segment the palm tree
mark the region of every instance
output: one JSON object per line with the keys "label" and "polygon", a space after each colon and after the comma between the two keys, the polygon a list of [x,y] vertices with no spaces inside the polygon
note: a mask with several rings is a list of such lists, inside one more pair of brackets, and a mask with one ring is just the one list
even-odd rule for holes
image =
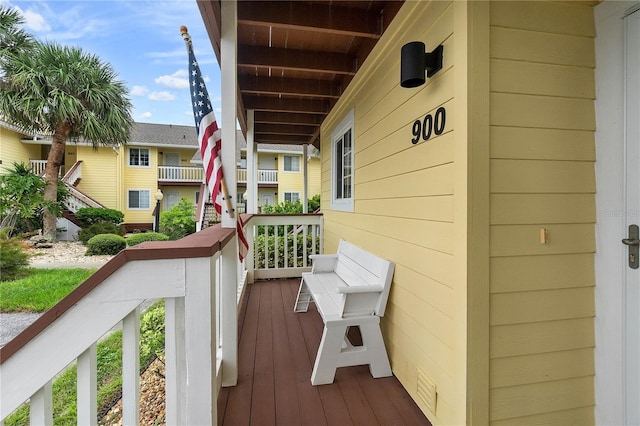
{"label": "palm tree", "polygon": [[[117,74],[110,65],[101,61],[97,56],[84,52],[79,48],[62,46],[54,42],[38,43],[31,49],[22,49],[10,53],[0,64],[0,70],[4,75],[0,84],[0,115],[26,132],[52,135],[52,144],[47,160],[45,171],[46,186],[44,196],[47,201],[57,202],[57,179],[64,156],[66,143],[69,139],[89,141],[96,150],[99,145],[117,146],[127,142],[132,124],[130,112],[131,106],[126,87],[123,82],[116,80]],[[46,238],[55,241],[56,217],[48,211],[44,213],[43,233]]]}
{"label": "palm tree", "polygon": [[18,26],[24,22],[22,17],[17,9],[11,9],[0,5],[0,60],[7,57],[9,53],[19,50],[33,48],[34,41],[32,36]]}

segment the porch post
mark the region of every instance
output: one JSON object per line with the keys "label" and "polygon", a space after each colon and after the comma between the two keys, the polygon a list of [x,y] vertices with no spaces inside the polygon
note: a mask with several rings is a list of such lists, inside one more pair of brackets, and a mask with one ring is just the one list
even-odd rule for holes
{"label": "porch post", "polygon": [[247,110],[247,147],[246,158],[247,176],[246,180],[247,202],[247,213],[253,214],[257,213],[257,193],[255,184],[257,181],[257,162],[255,156],[256,153],[254,149],[255,145],[254,136],[255,127],[254,126],[254,110]]}
{"label": "porch post", "polygon": [[308,154],[308,144],[304,144],[303,147],[303,161],[302,159],[303,165],[303,213],[308,213]]}
{"label": "porch post", "polygon": [[[237,205],[236,150],[237,145],[236,136],[237,77],[237,6],[236,1],[222,1],[221,6],[221,44],[220,48],[221,64],[221,105],[222,109],[221,116],[221,126],[222,148],[221,153],[224,176],[231,200],[232,209]],[[223,207],[221,224],[223,228],[236,228],[236,217],[230,217]]]}

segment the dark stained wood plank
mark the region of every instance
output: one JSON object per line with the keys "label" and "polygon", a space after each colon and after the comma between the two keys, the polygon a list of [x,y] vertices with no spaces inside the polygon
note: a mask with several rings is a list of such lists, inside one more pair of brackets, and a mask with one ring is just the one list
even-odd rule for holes
{"label": "dark stained wood plank", "polygon": [[293,311],[296,299],[299,280],[290,280],[282,284],[282,298],[285,316],[286,328],[289,338],[289,348],[293,361],[292,365],[295,375],[295,389],[298,395],[299,411],[301,414],[300,425],[322,426],[327,424],[320,395],[316,387],[310,386],[310,380],[313,364],[311,363],[309,354],[304,343],[304,338],[300,324],[298,314]]}
{"label": "dark stained wood plank", "polygon": [[245,314],[241,321],[243,326],[239,329],[239,337],[240,339],[238,357],[239,368],[238,379],[238,384],[234,387],[229,388],[229,400],[226,405],[224,416],[224,424],[231,425],[249,425],[251,413],[251,403],[253,388],[253,381],[254,373],[253,369],[256,350],[258,323],[258,316],[260,305],[260,288],[253,288],[252,286],[246,289],[247,293],[245,297],[247,297]]}
{"label": "dark stained wood plank", "polygon": [[260,284],[256,285],[261,287],[260,307],[258,317],[258,332],[255,351],[254,383],[251,410],[251,425],[276,425],[274,386],[273,332],[272,323],[272,307],[270,293],[267,282],[264,286]]}
{"label": "dark stained wood plank", "polygon": [[293,367],[294,362],[290,348],[290,344],[286,326],[285,315],[283,301],[283,286],[279,283],[272,281],[269,285],[271,292],[274,360],[276,424],[287,424],[296,425],[300,424],[300,417],[298,395],[296,391],[295,374]]}
{"label": "dark stained wood plank", "polygon": [[352,367],[344,368],[337,368],[334,384],[337,384],[343,397],[351,418],[356,425],[376,425],[380,424],[377,419],[370,404],[358,383],[355,376],[355,370],[360,367]]}

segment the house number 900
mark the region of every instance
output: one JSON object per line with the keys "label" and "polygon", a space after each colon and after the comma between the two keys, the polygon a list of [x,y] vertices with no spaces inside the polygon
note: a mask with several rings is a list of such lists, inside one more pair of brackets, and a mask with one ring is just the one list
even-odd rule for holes
{"label": "house number 900", "polygon": [[416,144],[421,140],[429,140],[432,134],[439,135],[443,133],[446,121],[446,111],[444,107],[439,107],[433,116],[430,114],[426,115],[423,120],[415,120],[412,127],[412,135],[413,133],[412,143]]}

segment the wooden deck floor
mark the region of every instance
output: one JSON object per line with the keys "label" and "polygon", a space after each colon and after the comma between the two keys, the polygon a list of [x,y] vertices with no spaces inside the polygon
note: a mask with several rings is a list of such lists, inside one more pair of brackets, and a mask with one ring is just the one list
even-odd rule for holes
{"label": "wooden deck floor", "polygon": [[294,313],[293,309],[299,281],[300,280],[264,281],[248,286],[248,299],[240,314],[239,378],[237,386],[223,389],[218,400],[218,424],[234,425],[431,425],[395,377],[372,379],[367,366],[341,368],[337,370],[335,382],[331,385],[311,386],[310,379],[313,365],[323,329],[322,319],[312,305],[307,313]]}

